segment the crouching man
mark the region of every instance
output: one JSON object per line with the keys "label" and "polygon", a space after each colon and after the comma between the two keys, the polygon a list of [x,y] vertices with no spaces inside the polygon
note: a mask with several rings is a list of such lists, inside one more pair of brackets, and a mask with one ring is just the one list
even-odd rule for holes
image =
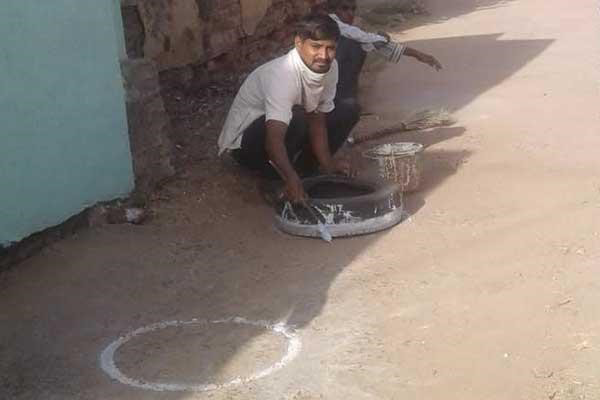
{"label": "crouching man", "polygon": [[220,154],[227,150],[243,166],[260,172],[267,177],[281,176],[285,182],[285,194],[290,201],[301,202],[307,198],[301,182],[301,176],[319,172],[326,174],[350,172],[348,162],[333,158],[333,154],[341,147],[359,118],[358,109],[351,105],[335,106],[334,101],[338,79],[338,67],[335,59],[337,42],[341,33],[336,22],[327,15],[308,15],[297,24],[293,50],[285,55],[260,66],[247,77],[234,100],[218,141]]}

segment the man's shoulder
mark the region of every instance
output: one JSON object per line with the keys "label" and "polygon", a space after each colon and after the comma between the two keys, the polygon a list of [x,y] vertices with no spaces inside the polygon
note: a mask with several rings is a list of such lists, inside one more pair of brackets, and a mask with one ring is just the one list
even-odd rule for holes
{"label": "man's shoulder", "polygon": [[291,64],[289,60],[290,57],[289,52],[283,55],[266,62],[258,67],[254,72],[261,73],[267,73],[280,72],[278,71],[284,72],[291,69],[290,66]]}
{"label": "man's shoulder", "polygon": [[290,59],[289,53],[272,60],[262,65],[255,71],[260,80],[263,84],[275,84],[276,87],[294,87],[297,76],[297,74]]}

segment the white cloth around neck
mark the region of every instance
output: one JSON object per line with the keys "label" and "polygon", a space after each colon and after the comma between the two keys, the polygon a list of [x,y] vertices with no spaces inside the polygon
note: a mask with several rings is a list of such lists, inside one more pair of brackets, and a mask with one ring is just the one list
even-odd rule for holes
{"label": "white cloth around neck", "polygon": [[313,112],[318,108],[324,88],[325,88],[324,83],[327,77],[328,73],[318,73],[311,70],[302,59],[297,49],[296,48],[292,50],[291,57],[294,67],[298,69],[303,91],[302,98],[304,107],[307,112]]}

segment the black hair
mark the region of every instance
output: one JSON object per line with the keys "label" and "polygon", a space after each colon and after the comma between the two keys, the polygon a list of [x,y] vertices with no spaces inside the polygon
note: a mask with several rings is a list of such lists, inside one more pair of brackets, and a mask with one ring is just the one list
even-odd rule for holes
{"label": "black hair", "polygon": [[355,0],[328,0],[327,3],[327,7],[330,12],[334,12],[341,9],[350,9],[355,10],[357,6],[357,1]]}
{"label": "black hair", "polygon": [[341,35],[338,25],[332,18],[327,15],[317,14],[310,14],[300,19],[296,25],[295,34],[303,40],[309,39],[314,40],[332,40],[337,41]]}

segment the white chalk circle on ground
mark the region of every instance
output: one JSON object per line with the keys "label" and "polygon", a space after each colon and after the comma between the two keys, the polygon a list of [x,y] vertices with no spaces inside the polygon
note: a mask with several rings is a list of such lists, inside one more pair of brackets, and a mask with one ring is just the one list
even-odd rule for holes
{"label": "white chalk circle on ground", "polygon": [[[271,323],[267,321],[254,321],[239,317],[232,317],[224,319],[210,321],[198,319],[194,319],[187,321],[168,321],[152,324],[135,330],[121,337],[114,341],[102,351],[100,358],[101,369],[112,378],[126,385],[142,389],[156,391],[172,391],[203,392],[222,389],[251,382],[269,375],[283,368],[297,356],[301,349],[301,340],[290,327],[283,323]],[[131,378],[123,374],[116,365],[114,358],[116,351],[124,344],[141,335],[171,327],[194,325],[223,324],[227,323],[256,326],[264,328],[284,337],[287,341],[287,349],[282,359],[270,366],[247,377],[238,377],[225,383],[215,384],[208,383],[202,384],[189,384],[146,382]]]}

